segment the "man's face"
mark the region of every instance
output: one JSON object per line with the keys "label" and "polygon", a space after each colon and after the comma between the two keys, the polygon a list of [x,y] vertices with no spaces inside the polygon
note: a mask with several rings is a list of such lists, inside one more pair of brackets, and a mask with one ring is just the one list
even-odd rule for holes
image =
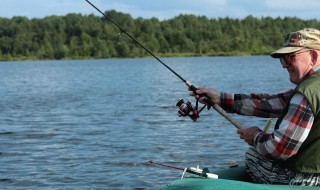
{"label": "man's face", "polygon": [[289,73],[290,81],[295,84],[299,84],[306,75],[312,68],[312,63],[311,56],[310,52],[313,50],[307,49],[303,49],[296,52],[290,54],[286,54],[286,55],[280,58],[281,62],[283,68],[287,69],[288,73]]}

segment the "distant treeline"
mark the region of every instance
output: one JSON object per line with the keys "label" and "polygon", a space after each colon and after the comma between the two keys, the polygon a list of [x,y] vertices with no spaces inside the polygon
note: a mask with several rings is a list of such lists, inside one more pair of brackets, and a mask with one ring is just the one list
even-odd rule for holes
{"label": "distant treeline", "polygon": [[[252,16],[248,16],[243,19],[223,18],[214,18],[210,19],[204,16],[186,15],[180,15],[171,19],[161,21],[156,18],[146,19],[140,17],[135,19],[129,15],[112,10],[105,13],[116,22],[135,38],[156,54],[163,56],[177,56],[181,55],[185,56],[218,55],[255,55],[268,54],[283,44],[284,35],[289,32],[294,31],[307,27],[312,27],[320,29],[320,24],[319,20],[304,20],[294,17],[276,18],[268,17],[256,18]],[[0,18],[0,60],[43,59],[70,59],[93,58],[130,57],[139,57],[148,56],[148,54],[124,34],[119,34],[120,30],[104,18],[96,15],[69,14],[64,16],[50,16],[40,19],[29,19],[25,17]]]}

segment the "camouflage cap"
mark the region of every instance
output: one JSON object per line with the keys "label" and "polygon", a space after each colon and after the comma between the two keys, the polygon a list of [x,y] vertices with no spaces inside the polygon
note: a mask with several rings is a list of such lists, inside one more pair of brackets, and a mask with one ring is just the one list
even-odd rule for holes
{"label": "camouflage cap", "polygon": [[305,28],[305,29],[294,32],[289,33],[285,38],[285,42],[283,46],[279,49],[270,55],[274,58],[278,58],[282,56],[284,54],[292,53],[300,50],[304,48],[316,49],[320,49],[320,31],[316,29],[312,28]]}

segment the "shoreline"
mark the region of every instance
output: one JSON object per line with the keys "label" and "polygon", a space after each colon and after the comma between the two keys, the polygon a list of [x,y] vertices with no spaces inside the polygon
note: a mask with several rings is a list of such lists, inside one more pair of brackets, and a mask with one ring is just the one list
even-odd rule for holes
{"label": "shoreline", "polygon": [[[258,56],[269,55],[269,53],[262,54],[258,54],[247,52],[216,52],[212,53],[201,53],[203,54],[195,53],[176,53],[160,54],[162,53],[157,54],[155,53],[157,57],[162,58],[183,57],[211,57],[228,56],[232,57],[233,56]],[[90,57],[86,56],[76,57],[67,57],[63,59],[40,59],[35,57],[29,56],[31,57],[12,57],[5,59],[0,59],[1,62],[18,61],[40,61],[44,60],[48,61],[53,60],[81,60],[86,59],[90,60],[95,59],[112,59],[139,58],[153,58],[153,56],[149,55],[145,55],[147,56],[137,56],[117,57]]]}

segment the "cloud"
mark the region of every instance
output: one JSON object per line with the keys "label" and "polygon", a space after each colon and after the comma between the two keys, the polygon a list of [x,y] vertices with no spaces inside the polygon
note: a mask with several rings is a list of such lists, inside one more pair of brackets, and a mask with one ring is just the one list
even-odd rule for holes
{"label": "cloud", "polygon": [[[235,18],[243,18],[249,15],[257,17],[266,16],[276,17],[295,16],[304,19],[319,18],[319,14],[320,0],[306,0],[302,1],[294,0],[214,0],[148,0],[150,1],[142,0],[89,0],[96,6],[103,11],[114,9],[121,12],[128,13],[135,18],[140,17],[147,18],[156,17],[160,19],[160,20],[172,18],[180,14],[193,14],[210,18],[228,17]],[[0,17],[25,16],[32,18],[36,17],[40,18],[51,15],[65,15],[69,13],[73,13],[92,14],[98,15],[100,14],[84,0],[48,0],[44,1],[34,0],[1,0],[0,13]]]}
{"label": "cloud", "polygon": [[180,14],[186,14],[205,15],[204,12],[209,12],[213,11],[218,8],[226,6],[226,0],[201,0],[197,1],[191,0],[156,0],[148,2],[144,0],[134,0],[134,4],[132,0],[124,0],[120,2],[108,3],[103,4],[104,9],[108,8],[131,14],[134,17],[142,17],[147,18],[156,17],[161,20],[171,18]]}
{"label": "cloud", "polygon": [[92,12],[92,8],[90,11],[85,1],[73,0],[53,0],[47,1],[27,0],[29,1],[21,0],[1,0],[0,12],[0,16],[5,17],[21,16],[25,16],[31,18],[39,18],[51,15],[64,15],[70,13],[88,13]]}
{"label": "cloud", "polygon": [[267,9],[280,10],[290,11],[294,10],[303,11],[307,12],[307,10],[315,10],[319,11],[320,3],[320,1],[318,0],[302,0],[304,1],[293,0],[287,1],[289,0],[268,0],[264,2],[267,4],[265,5],[269,8]]}

